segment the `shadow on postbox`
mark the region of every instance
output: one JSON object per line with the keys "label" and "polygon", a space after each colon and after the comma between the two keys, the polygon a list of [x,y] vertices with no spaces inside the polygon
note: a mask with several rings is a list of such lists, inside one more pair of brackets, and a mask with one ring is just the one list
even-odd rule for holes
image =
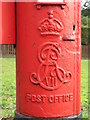
{"label": "shadow on postbox", "polygon": [[13,2],[0,2],[0,44],[3,44],[1,45],[6,44],[15,44],[15,3]]}

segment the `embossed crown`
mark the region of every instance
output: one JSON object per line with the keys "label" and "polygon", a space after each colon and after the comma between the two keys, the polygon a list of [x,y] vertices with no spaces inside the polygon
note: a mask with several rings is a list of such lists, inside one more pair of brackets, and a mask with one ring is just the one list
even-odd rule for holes
{"label": "embossed crown", "polygon": [[41,31],[41,35],[60,35],[60,32],[63,28],[63,26],[61,22],[55,18],[53,16],[53,11],[52,11],[48,13],[48,18],[46,18],[42,21],[40,26],[39,29]]}

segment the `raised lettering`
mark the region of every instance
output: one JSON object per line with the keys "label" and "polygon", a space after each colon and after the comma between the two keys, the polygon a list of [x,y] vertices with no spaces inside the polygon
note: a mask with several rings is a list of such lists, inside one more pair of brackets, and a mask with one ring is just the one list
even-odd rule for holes
{"label": "raised lettering", "polygon": [[31,98],[31,96],[32,95],[28,94],[25,96],[26,102],[29,102]]}
{"label": "raised lettering", "polygon": [[41,96],[39,95],[37,95],[37,102],[40,103],[41,101]]}
{"label": "raised lettering", "polygon": [[36,95],[32,95],[32,102],[36,102]]}
{"label": "raised lettering", "polygon": [[54,101],[54,96],[52,95],[49,96],[51,97],[48,97],[50,103],[53,103]]}
{"label": "raised lettering", "polygon": [[57,95],[55,95],[54,99],[55,97],[55,103],[58,103],[59,101],[59,96]]}
{"label": "raised lettering", "polygon": [[42,95],[42,102],[45,103],[46,102],[46,98],[47,96],[46,95]]}
{"label": "raised lettering", "polygon": [[48,95],[50,96],[44,95],[36,95],[26,94],[25,99],[26,102],[30,102],[31,101],[33,103],[43,103],[47,102],[52,103],[61,103],[72,102],[73,100],[73,93],[71,93],[69,94],[55,95]]}
{"label": "raised lettering", "polygon": [[69,99],[70,97],[68,93],[65,97],[65,101],[67,102],[71,99]]}

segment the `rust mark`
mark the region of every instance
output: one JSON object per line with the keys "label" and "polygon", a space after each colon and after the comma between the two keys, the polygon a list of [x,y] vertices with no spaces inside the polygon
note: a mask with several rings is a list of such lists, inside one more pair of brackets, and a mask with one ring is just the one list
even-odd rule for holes
{"label": "rust mark", "polygon": [[34,41],[33,46],[34,47],[36,43]]}

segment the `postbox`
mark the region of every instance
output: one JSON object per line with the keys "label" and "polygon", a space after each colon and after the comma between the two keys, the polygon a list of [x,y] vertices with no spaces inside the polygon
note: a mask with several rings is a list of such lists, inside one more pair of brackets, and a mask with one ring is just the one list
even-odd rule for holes
{"label": "postbox", "polygon": [[15,44],[15,3],[13,2],[6,2],[0,1],[0,44]]}
{"label": "postbox", "polygon": [[16,113],[15,118],[25,118],[35,120],[41,119],[45,120],[66,119],[80,119],[81,117],[80,91],[80,83],[81,65],[80,67],[81,61],[81,7],[80,0],[74,0],[70,1],[66,0],[48,1],[39,0],[35,2],[18,2],[16,3],[17,35],[17,53],[16,57],[17,61],[16,66],[17,66],[16,73],[17,74],[16,79]]}

